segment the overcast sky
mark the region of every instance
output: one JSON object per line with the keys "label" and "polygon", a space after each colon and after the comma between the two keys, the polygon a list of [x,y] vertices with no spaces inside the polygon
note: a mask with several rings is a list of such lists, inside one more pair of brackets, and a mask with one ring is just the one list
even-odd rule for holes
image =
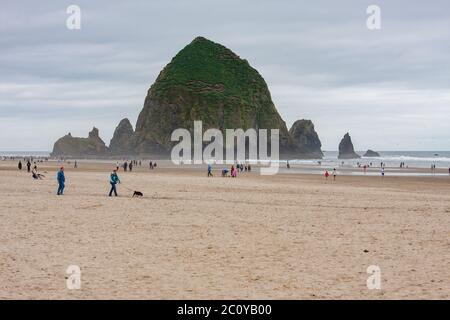
{"label": "overcast sky", "polygon": [[[122,118],[129,117],[134,126],[148,90],[160,71],[177,52],[199,35],[224,45],[249,62],[266,80],[277,108],[289,128],[295,120],[304,118],[313,120],[325,150],[336,150],[341,137],[349,130],[357,150],[450,150],[450,2],[446,0],[422,1],[377,0],[327,1],[259,1],[238,0],[218,1],[212,0],[148,1],[37,1],[3,0],[0,8],[0,151],[28,151],[51,150],[55,140],[70,131],[72,135],[86,136],[93,126],[99,127],[101,138],[108,144],[115,127]],[[371,31],[366,26],[366,9],[371,3],[381,7],[381,30]],[[67,6],[75,4],[81,8],[81,30],[70,30],[66,28]]]}

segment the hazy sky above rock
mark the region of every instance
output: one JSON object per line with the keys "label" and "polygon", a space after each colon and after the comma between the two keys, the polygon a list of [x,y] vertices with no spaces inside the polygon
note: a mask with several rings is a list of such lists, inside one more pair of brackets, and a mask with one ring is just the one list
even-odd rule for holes
{"label": "hazy sky above rock", "polygon": [[[245,59],[263,75],[270,89],[274,103],[289,127],[298,119],[305,118],[313,120],[325,150],[335,150],[345,132],[350,131],[356,150],[450,150],[450,4],[449,0],[421,1],[367,1],[363,0],[341,1],[216,1],[212,0],[146,1],[2,1],[0,15],[0,151],[51,150],[54,140],[69,132],[77,136],[86,136],[93,126],[99,127],[101,138],[108,144],[115,127],[123,117],[129,117],[134,126],[148,89],[160,71],[180,49],[200,35],[226,46]],[[371,3],[381,7],[381,30],[371,31],[366,28],[366,9]],[[66,25],[66,7],[76,3],[81,9],[81,30],[67,30]]]}

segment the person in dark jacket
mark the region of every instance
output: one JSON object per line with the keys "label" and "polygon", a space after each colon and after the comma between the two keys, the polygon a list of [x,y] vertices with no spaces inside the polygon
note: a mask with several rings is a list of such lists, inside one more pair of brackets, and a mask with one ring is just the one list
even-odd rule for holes
{"label": "person in dark jacket", "polygon": [[27,172],[30,173],[31,169],[31,163],[28,159],[26,166],[27,164]]}
{"label": "person in dark jacket", "polygon": [[114,170],[110,177],[111,190],[110,190],[109,195],[111,198],[113,191],[116,197],[117,195],[116,184],[121,182],[117,174],[117,172],[118,171]]}
{"label": "person in dark jacket", "polygon": [[209,177],[213,177],[212,170],[212,165],[210,164],[208,164],[207,171],[207,176]]}
{"label": "person in dark jacket", "polygon": [[21,170],[22,170],[22,163],[20,160],[18,164],[18,169]]}
{"label": "person in dark jacket", "polygon": [[65,168],[61,167],[57,174],[58,188],[57,195],[63,195],[64,190],[65,186],[65,180],[64,169]]}

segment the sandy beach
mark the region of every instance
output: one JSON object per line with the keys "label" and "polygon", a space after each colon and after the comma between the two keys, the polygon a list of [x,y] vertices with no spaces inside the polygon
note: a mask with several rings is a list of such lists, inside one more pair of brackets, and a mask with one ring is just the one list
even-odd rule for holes
{"label": "sandy beach", "polygon": [[[16,162],[4,161],[0,163],[0,299],[354,299],[450,299],[450,177],[414,177],[338,176],[336,181],[326,180],[320,175],[288,174],[261,176],[255,172],[240,174],[237,179],[221,178],[218,166],[214,178],[206,178],[206,170],[159,165],[156,170],[149,170],[146,165],[125,173],[120,171],[119,197],[108,198],[110,163],[80,163],[78,169],[66,164],[66,188],[64,196],[56,196],[56,171],[60,164],[53,162],[39,164],[39,170],[47,177],[43,180],[33,180],[26,170],[18,171]],[[81,290],[71,290],[66,287],[66,270],[69,265],[78,265],[81,270]],[[366,268],[375,264],[381,268],[381,290],[368,290]],[[131,198],[131,189],[144,192],[144,198]]]}

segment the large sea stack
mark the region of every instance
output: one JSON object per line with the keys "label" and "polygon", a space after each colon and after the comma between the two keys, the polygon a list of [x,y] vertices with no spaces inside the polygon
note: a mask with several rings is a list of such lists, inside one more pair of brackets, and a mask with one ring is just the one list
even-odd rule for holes
{"label": "large sea stack", "polygon": [[136,140],[135,151],[139,154],[169,154],[174,142],[170,141],[171,133],[178,128],[186,128],[192,132],[194,120],[202,120],[204,129],[215,128],[222,130],[240,128],[245,130],[249,128],[260,129],[279,129],[280,137],[280,154],[295,153],[295,146],[289,134],[285,123],[276,110],[266,83],[260,74],[245,61],[225,47],[199,36],[178,53],[172,60],[161,72],[149,90],[142,110],[138,118],[135,136]]}
{"label": "large sea stack", "polygon": [[354,152],[354,147],[350,136],[349,133],[346,133],[341,141],[339,145],[339,154],[338,159],[355,159],[360,158],[360,155],[356,154],[355,150]]}
{"label": "large sea stack", "polygon": [[51,156],[54,157],[78,157],[83,158],[98,157],[102,157],[108,155],[108,149],[103,141],[99,136],[99,131],[95,126],[89,134],[87,138],[74,137],[69,133],[55,142]]}
{"label": "large sea stack", "polygon": [[302,119],[304,120],[299,120],[294,123],[289,131],[292,138],[297,151],[303,158],[322,159],[323,155],[321,148],[321,142],[311,120],[306,120]]}
{"label": "large sea stack", "polygon": [[123,119],[116,128],[109,150],[98,136],[98,131],[95,127],[89,138],[74,138],[69,134],[58,140],[55,144],[52,156],[79,157],[116,157],[121,156],[168,157],[176,142],[171,141],[172,132],[176,129],[183,128],[193,132],[194,121],[202,121],[203,132],[210,128],[220,129],[226,138],[225,129],[279,129],[279,138],[280,158],[322,158],[321,143],[311,121],[307,120],[297,121],[288,133],[286,125],[276,109],[266,83],[260,74],[244,60],[225,47],[199,36],[180,51],[162,71],[148,91],[134,131],[129,119]]}

